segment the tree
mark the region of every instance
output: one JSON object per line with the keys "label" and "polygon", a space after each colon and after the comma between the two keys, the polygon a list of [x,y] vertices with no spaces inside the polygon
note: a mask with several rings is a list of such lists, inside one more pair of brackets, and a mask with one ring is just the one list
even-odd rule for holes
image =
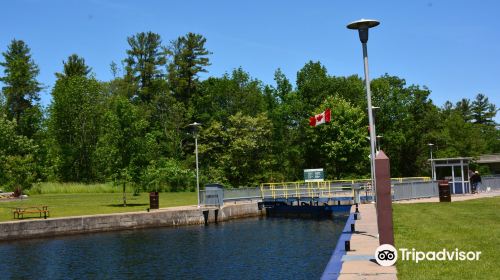
{"label": "tree", "polygon": [[161,44],[161,39],[160,35],[152,32],[142,32],[127,38],[130,49],[126,51],[128,57],[124,60],[126,75],[126,79],[138,87],[137,96],[132,96],[132,98],[138,97],[140,101],[149,102],[152,100],[155,93],[155,81],[164,76],[164,74],[160,67],[166,64],[166,53]]}
{"label": "tree", "polygon": [[58,79],[66,78],[76,76],[83,77],[87,77],[89,73],[90,73],[92,69],[88,66],[85,63],[85,59],[81,57],[80,58],[77,54],[73,54],[69,56],[67,61],[63,61],[63,72],[61,73],[57,73],[55,74]]}
{"label": "tree", "polygon": [[473,119],[472,112],[472,108],[470,100],[466,98],[462,98],[459,102],[456,103],[455,109],[461,114],[463,119],[467,122],[469,122]]}
{"label": "tree", "polygon": [[29,139],[25,136],[16,134],[16,122],[8,120],[5,115],[1,114],[0,117],[0,185],[6,187],[6,189],[12,191],[17,188],[25,189],[29,189],[37,176],[36,171],[35,162],[33,155],[36,151],[37,147],[33,142],[33,140]]}
{"label": "tree", "polygon": [[[309,61],[297,74],[297,81],[296,81],[298,93],[304,103],[305,108],[304,113],[306,114],[312,111],[324,101],[329,94],[330,96],[333,92],[330,91],[330,79],[328,75],[325,67],[319,62],[315,62]],[[303,118],[307,117],[305,114]]]}
{"label": "tree", "polygon": [[391,160],[391,175],[399,177],[416,176],[421,175],[423,170],[426,170],[427,164],[428,147],[427,143],[431,142],[435,134],[433,134],[437,128],[439,114],[437,109],[428,98],[431,92],[425,87],[421,88],[416,85],[407,86],[405,80],[395,76],[386,75],[372,81],[372,93],[373,105],[381,108],[375,111],[375,119],[376,131],[378,135],[383,135],[383,143],[382,148]]}
{"label": "tree", "polygon": [[39,128],[41,115],[41,111],[36,103],[39,99],[39,92],[42,88],[40,83],[35,79],[39,73],[39,69],[33,60],[30,53],[30,48],[26,45],[24,41],[14,39],[8,47],[7,51],[2,53],[6,61],[0,62],[0,66],[4,67],[4,76],[0,79],[5,85],[2,89],[6,101],[7,115],[10,120],[14,119],[17,123],[17,132],[30,138],[34,135]]}
{"label": "tree", "polygon": [[448,157],[474,157],[487,152],[487,140],[481,136],[482,134],[480,127],[475,124],[465,121],[459,111],[446,116],[443,120],[440,129],[439,137],[437,138],[435,143],[438,148],[436,151],[436,156],[445,158]]}
{"label": "tree", "polygon": [[92,155],[97,142],[101,112],[101,85],[95,79],[78,76],[72,76],[57,80],[56,84],[52,92],[53,100],[50,109],[50,118],[49,127],[50,133],[54,139],[56,152],[59,158],[58,173],[63,181],[85,181],[89,182],[95,180],[95,173],[92,167]]}
{"label": "tree", "polygon": [[240,68],[233,70],[230,76],[227,74],[220,78],[211,77],[201,83],[199,89],[199,95],[193,101],[195,108],[195,117],[203,123],[207,123],[216,120],[222,123],[227,123],[229,116],[233,115],[239,112],[245,115],[254,116],[266,110],[265,105],[264,97],[262,93],[262,85],[261,81],[251,78],[249,74],[242,69]]}
{"label": "tree", "polygon": [[206,67],[210,65],[208,55],[212,54],[205,48],[206,38],[199,34],[189,33],[171,42],[171,45],[169,51],[173,58],[172,62],[168,65],[169,75],[169,83],[177,99],[186,104],[195,92],[198,81],[198,74],[200,73],[207,72]]}
{"label": "tree", "polygon": [[227,152],[223,155],[223,160],[226,164],[226,174],[231,184],[236,187],[243,186],[257,185],[265,180],[268,181],[269,157],[269,139],[271,135],[271,123],[265,114],[260,114],[254,117],[243,115],[241,112],[229,117],[227,133],[228,141]]}
{"label": "tree", "polygon": [[472,116],[476,124],[494,125],[495,123],[493,119],[495,117],[498,110],[494,104],[490,103],[488,98],[484,95],[480,93],[476,97],[472,104]]}
{"label": "tree", "polygon": [[337,179],[365,175],[369,173],[369,143],[366,138],[368,134],[365,123],[366,119],[362,109],[351,104],[340,97],[328,97],[311,115],[317,114],[322,112],[327,108],[331,109],[332,122],[315,127],[309,127],[306,131],[307,135],[306,150],[306,168],[313,168],[324,167],[329,177]]}
{"label": "tree", "polygon": [[261,182],[269,180],[270,155],[269,150],[272,125],[268,118],[262,113],[254,117],[245,115],[240,112],[229,117],[227,124],[224,127],[220,122],[214,121],[200,133],[199,150],[201,161],[208,179],[217,181],[228,184],[235,187],[256,185]]}
{"label": "tree", "polygon": [[116,96],[109,100],[108,107],[104,115],[102,124],[94,155],[94,162],[96,167],[100,170],[105,179],[112,180],[118,185],[122,185],[123,189],[123,198],[124,206],[126,206],[126,184],[133,183],[138,188],[144,171],[150,162],[157,157],[160,151],[153,134],[147,132],[150,123],[145,119],[139,106],[133,104],[127,99],[121,96]]}

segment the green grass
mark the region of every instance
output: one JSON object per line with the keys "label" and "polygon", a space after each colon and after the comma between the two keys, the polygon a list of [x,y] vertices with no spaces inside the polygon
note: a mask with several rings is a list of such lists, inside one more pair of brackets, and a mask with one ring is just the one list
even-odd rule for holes
{"label": "green grass", "polygon": [[[82,215],[117,213],[137,211],[145,211],[149,206],[149,193],[142,193],[138,196],[134,196],[130,193],[127,194],[128,207],[123,207],[122,193],[73,193],[69,194],[48,194],[32,195],[26,199],[4,202],[0,202],[0,222],[14,220],[12,214],[12,208],[45,205],[49,207],[51,217],[60,217]],[[196,205],[197,201],[195,192],[180,192],[178,193],[160,193],[160,208],[187,205]],[[31,217],[37,217],[36,213]]]}
{"label": "green grass", "polygon": [[482,253],[479,261],[423,261],[418,263],[407,261],[401,261],[400,256],[397,263],[398,279],[499,279],[500,271],[500,266],[498,262],[500,258],[500,197],[494,197],[460,202],[444,203],[398,204],[393,205],[394,214],[395,248],[414,248],[419,251],[440,251],[444,249],[452,251],[456,248],[462,251],[481,251]]}
{"label": "green grass", "polygon": [[37,194],[58,194],[81,193],[122,193],[122,188],[111,183],[101,184],[93,184],[71,183],[62,183],[46,182],[44,183],[40,183],[34,184],[32,188],[25,193],[27,193],[32,195]]}

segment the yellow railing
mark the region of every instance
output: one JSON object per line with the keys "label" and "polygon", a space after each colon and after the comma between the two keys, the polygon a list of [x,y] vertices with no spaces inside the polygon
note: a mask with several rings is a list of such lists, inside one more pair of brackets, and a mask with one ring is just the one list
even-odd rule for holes
{"label": "yellow railing", "polygon": [[[302,181],[296,182],[264,183],[260,185],[261,194],[262,198],[284,198],[321,197],[334,197],[335,194],[350,195],[355,195],[352,187],[356,184],[361,186],[366,191],[371,191],[370,183],[371,179],[352,179],[350,180],[337,180],[313,182],[306,182]],[[429,181],[430,177],[407,177],[403,178],[391,178],[392,182],[398,182],[400,183],[410,181]]]}
{"label": "yellow railing", "polygon": [[335,193],[343,192],[347,192],[352,195],[351,183],[349,181],[349,186],[333,185],[340,182],[326,181],[322,182],[297,182],[275,183],[271,183],[261,184],[260,188],[261,192],[262,198],[285,198],[285,199],[293,197],[295,198],[310,197],[333,197]]}

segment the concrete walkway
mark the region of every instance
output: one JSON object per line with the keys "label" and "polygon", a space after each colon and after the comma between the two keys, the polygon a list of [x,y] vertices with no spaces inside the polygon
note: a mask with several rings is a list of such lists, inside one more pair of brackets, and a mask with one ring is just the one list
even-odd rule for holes
{"label": "concrete walkway", "polygon": [[[343,262],[340,274],[338,278],[340,280],[361,279],[386,280],[397,279],[396,275],[397,273],[395,266],[387,267],[383,267],[377,264],[374,260],[374,254],[376,249],[379,245],[377,221],[376,217],[375,204],[362,204],[358,207],[361,214],[361,220],[355,220],[355,228],[356,232],[352,234],[350,242],[351,251],[350,251],[342,258]],[[353,206],[353,212],[355,209]]]}
{"label": "concrete walkway", "polygon": [[[352,234],[350,245],[351,249],[342,259],[343,261],[341,270],[338,279],[341,280],[361,279],[378,280],[386,280],[397,279],[397,271],[395,266],[387,267],[379,266],[374,260],[374,254],[376,249],[379,245],[375,204],[363,204],[358,207],[361,214],[361,220],[355,221],[355,228],[356,232]],[[452,202],[482,198],[500,196],[500,190],[484,192],[478,194],[452,195]],[[395,202],[392,203],[420,203],[439,202],[439,197],[429,198]]]}

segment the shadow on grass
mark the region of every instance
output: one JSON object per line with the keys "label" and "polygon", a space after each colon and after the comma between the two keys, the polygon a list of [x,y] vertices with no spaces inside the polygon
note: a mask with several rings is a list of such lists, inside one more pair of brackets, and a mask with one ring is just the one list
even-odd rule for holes
{"label": "shadow on grass", "polygon": [[149,206],[149,204],[147,203],[127,203],[127,206],[124,206],[122,202],[121,204],[110,204],[105,206],[112,207],[127,207],[144,206]]}

